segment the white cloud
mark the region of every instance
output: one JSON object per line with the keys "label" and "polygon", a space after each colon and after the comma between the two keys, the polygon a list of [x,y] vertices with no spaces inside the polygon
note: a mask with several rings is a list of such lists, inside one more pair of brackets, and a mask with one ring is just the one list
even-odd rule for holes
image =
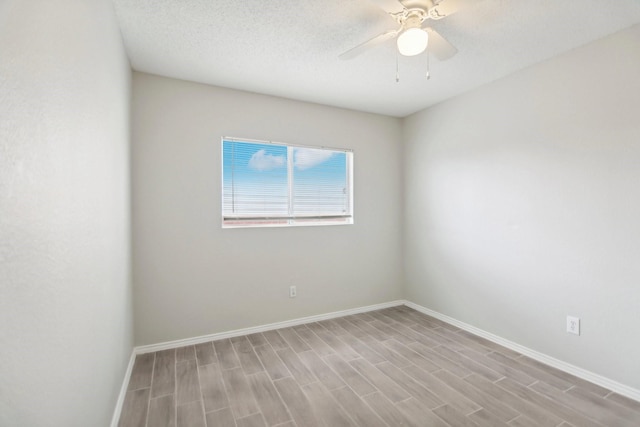
{"label": "white cloud", "polygon": [[294,154],[294,164],[297,169],[302,170],[308,169],[313,167],[326,161],[334,154],[332,151],[326,150],[306,148],[296,148]]}
{"label": "white cloud", "polygon": [[253,154],[251,158],[248,163],[249,168],[254,170],[261,171],[267,171],[281,167],[285,165],[285,158],[282,156],[276,156],[265,153],[267,152],[263,149]]}

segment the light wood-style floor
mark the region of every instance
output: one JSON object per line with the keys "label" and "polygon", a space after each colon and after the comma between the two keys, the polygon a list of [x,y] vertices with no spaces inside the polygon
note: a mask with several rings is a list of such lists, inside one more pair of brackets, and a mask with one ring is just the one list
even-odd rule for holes
{"label": "light wood-style floor", "polygon": [[640,403],[548,366],[404,306],[361,314],[138,356],[135,362],[119,425],[158,427],[277,426],[281,427],[400,426],[579,427],[640,426]]}

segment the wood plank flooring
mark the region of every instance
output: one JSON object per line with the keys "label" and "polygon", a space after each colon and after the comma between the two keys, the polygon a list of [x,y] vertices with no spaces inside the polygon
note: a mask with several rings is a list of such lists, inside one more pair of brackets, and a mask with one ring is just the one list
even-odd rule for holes
{"label": "wood plank flooring", "polygon": [[620,427],[640,425],[640,403],[536,361],[404,306],[335,319],[137,356],[119,422],[119,427],[277,427],[340,426],[527,427]]}

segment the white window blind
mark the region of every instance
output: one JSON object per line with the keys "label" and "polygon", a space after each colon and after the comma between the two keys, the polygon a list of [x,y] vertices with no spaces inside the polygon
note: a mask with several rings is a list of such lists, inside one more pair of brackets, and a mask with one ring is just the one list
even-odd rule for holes
{"label": "white window blind", "polygon": [[308,147],[258,141],[246,141],[223,137],[222,144],[223,197],[222,204],[223,227],[341,224],[353,223],[352,167],[354,154],[347,150]]}

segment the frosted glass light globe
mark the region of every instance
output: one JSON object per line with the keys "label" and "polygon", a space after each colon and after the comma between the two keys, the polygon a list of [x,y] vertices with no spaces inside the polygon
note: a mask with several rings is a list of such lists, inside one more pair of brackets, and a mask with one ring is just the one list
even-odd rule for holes
{"label": "frosted glass light globe", "polygon": [[407,56],[414,56],[420,54],[426,49],[428,42],[428,33],[420,28],[410,28],[401,33],[397,40],[397,44],[400,54]]}

